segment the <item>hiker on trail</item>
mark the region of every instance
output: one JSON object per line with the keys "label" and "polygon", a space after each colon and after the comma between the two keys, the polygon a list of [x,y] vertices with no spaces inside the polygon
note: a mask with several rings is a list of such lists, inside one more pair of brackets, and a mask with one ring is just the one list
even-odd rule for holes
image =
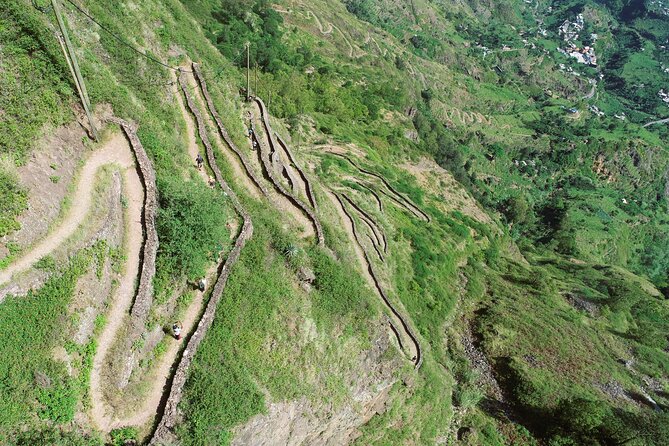
{"label": "hiker on trail", "polygon": [[204,292],[206,288],[207,282],[206,277],[205,279],[204,277],[200,279],[197,284],[198,285],[198,289],[202,292]]}
{"label": "hiker on trail", "polygon": [[215,180],[212,176],[209,176],[208,179],[208,184],[210,188],[214,188],[215,186],[216,181]]}
{"label": "hiker on trail", "polygon": [[180,340],[181,339],[182,325],[179,321],[176,321],[172,326],[173,333],[176,340]]}
{"label": "hiker on trail", "polygon": [[258,146],[258,144],[256,140],[253,140],[253,141],[252,145],[254,150],[257,150]]}
{"label": "hiker on trail", "polygon": [[253,129],[251,126],[248,130],[248,136],[251,137],[252,137],[253,133]]}
{"label": "hiker on trail", "polygon": [[198,170],[201,170],[203,165],[204,160],[200,153],[198,153],[196,159],[197,166]]}

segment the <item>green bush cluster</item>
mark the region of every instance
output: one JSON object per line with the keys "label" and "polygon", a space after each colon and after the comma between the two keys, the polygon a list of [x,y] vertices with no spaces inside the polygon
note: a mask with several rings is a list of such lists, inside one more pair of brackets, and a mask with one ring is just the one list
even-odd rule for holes
{"label": "green bush cluster", "polygon": [[5,340],[0,347],[0,355],[3,359],[0,363],[0,442],[7,444],[14,440],[16,427],[32,421],[33,414],[58,423],[66,423],[73,419],[76,405],[81,395],[81,390],[68,375],[63,364],[53,359],[53,348],[66,342],[66,335],[69,331],[69,322],[65,315],[78,278],[87,270],[91,260],[91,253],[86,251],[72,257],[62,271],[53,276],[37,291],[29,291],[28,295],[19,297],[8,296],[2,303],[0,315],[0,337]]}
{"label": "green bush cluster", "polygon": [[228,217],[226,198],[220,191],[210,189],[201,182],[185,182],[181,178],[168,177],[159,179],[158,185],[160,192],[159,198],[160,206],[157,222],[160,243],[159,248],[158,264],[161,270],[184,275],[192,279],[203,276],[208,265],[217,258],[218,254],[229,242],[229,232],[225,225]]}
{"label": "green bush cluster", "polygon": [[0,167],[0,238],[19,229],[20,225],[16,219],[21,212],[27,207],[27,191],[19,186],[16,175],[7,171],[4,167]]}

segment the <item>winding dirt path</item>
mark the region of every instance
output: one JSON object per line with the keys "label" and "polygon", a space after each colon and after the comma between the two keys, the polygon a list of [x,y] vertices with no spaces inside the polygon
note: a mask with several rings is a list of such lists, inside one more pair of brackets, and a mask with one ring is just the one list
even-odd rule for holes
{"label": "winding dirt path", "polygon": [[301,186],[304,190],[306,195],[313,210],[317,210],[317,204],[313,190],[313,187],[308,177],[305,173],[303,169],[298,165],[296,158],[288,145],[281,136],[275,133],[276,140],[285,153],[289,160],[295,167],[300,177],[301,181]]}
{"label": "winding dirt path", "polygon": [[379,191],[395,202],[395,203],[404,208],[418,218],[423,220],[428,223],[431,221],[430,217],[409,199],[407,198],[393,187],[383,176],[379,174],[361,167],[347,155],[338,151],[330,151],[327,152],[344,159],[362,173],[366,175],[377,179],[388,189],[389,193],[380,188]]}
{"label": "winding dirt path", "polygon": [[[193,73],[200,87],[199,91],[201,92],[205,99],[209,113],[206,118],[210,123],[209,115],[215,120],[218,131],[217,140],[222,148],[221,138],[230,150],[236,155],[237,159],[226,151],[223,151],[232,166],[236,176],[246,184],[247,188],[252,195],[258,196],[257,188],[263,196],[267,197],[268,193],[262,182],[256,175],[247,157],[236,145],[232,140],[223,125],[217,110],[209,93],[206,82],[198,64],[192,62]],[[242,174],[242,168],[238,165],[237,158],[241,163],[246,174]]]}
{"label": "winding dirt path", "polygon": [[[134,169],[134,159],[128,143],[122,133],[117,133],[106,143],[89,156],[78,175],[75,191],[69,210],[62,223],[55,230],[28,252],[14,262],[7,268],[0,272],[0,286],[10,281],[13,275],[27,270],[43,257],[52,252],[71,236],[83,222],[90,210],[96,174],[101,167],[111,164],[118,164],[122,167],[127,178],[127,194],[130,200],[136,198],[139,190],[140,198],[143,197],[142,186]],[[141,210],[139,215],[135,220],[141,220]]]}
{"label": "winding dirt path", "polygon": [[[142,426],[149,422],[158,414],[161,402],[165,395],[165,387],[169,380],[173,366],[182,348],[182,342],[175,340],[170,340],[167,349],[161,357],[156,367],[151,370],[148,380],[151,384],[140,406],[130,414],[122,418],[115,417],[112,408],[106,406],[102,403],[103,399],[99,384],[93,384],[93,375],[99,380],[100,373],[93,373],[91,377],[91,383],[93,402],[91,416],[100,429],[105,432],[125,426]],[[194,123],[187,111],[181,94],[177,89],[174,93],[180,111],[186,125],[186,148],[193,166],[196,167],[195,159],[200,150],[196,140]],[[181,319],[184,333],[192,333],[204,306],[204,292],[196,289],[194,297]],[[112,340],[120,327],[124,315],[122,311],[115,327],[110,328]],[[209,179],[206,169],[198,170],[199,177],[206,183]],[[216,270],[207,271],[207,277],[211,276]],[[103,360],[109,348],[107,345],[106,351],[101,353]]]}
{"label": "winding dirt path", "polygon": [[[175,82],[174,90],[172,92],[177,101],[178,107],[181,113],[182,118],[186,125],[186,140],[187,144],[186,146],[189,157],[194,166],[196,166],[196,158],[200,150],[195,137],[196,133],[193,121],[191,117],[186,109],[180,89],[179,84]],[[208,176],[205,170],[203,169],[198,171],[199,176],[206,182],[208,181]],[[173,78],[176,82],[176,77],[173,73]]]}
{"label": "winding dirt path", "polygon": [[378,224],[374,220],[373,216],[368,213],[357,204],[351,197],[344,193],[341,193],[342,197],[357,211],[361,218],[367,225],[370,229],[376,241],[377,246],[381,248],[386,253],[388,248],[387,243],[387,239],[384,232]]}
{"label": "winding dirt path", "polygon": [[[152,282],[155,271],[155,257],[158,241],[155,229],[156,197],[155,175],[151,163],[135,133],[136,129],[124,121],[112,117],[110,121],[119,124],[123,129],[131,145],[125,145],[126,150],[114,155],[127,161],[128,157],[132,166],[133,153],[126,149],[131,146],[139,168],[135,170],[135,175],[126,175],[128,201],[127,218],[125,231],[124,250],[126,258],[122,275],[111,302],[111,306],[106,315],[107,323],[97,341],[97,347],[93,360],[89,384],[91,397],[91,405],[90,416],[94,424],[100,429],[106,432],[121,425],[126,425],[125,420],[115,424],[105,404],[102,382],[102,370],[106,364],[107,354],[114,343],[126,317],[131,313],[131,322],[136,326],[142,325],[151,305],[153,291]],[[135,295],[135,282],[139,275],[139,286]],[[143,412],[137,416],[145,416]],[[151,411],[147,409],[148,417]]]}
{"label": "winding dirt path", "polygon": [[198,348],[214,320],[217,306],[221,298],[232,268],[237,261],[246,242],[253,236],[253,225],[250,215],[241,204],[236,195],[224,179],[217,164],[212,147],[203,128],[203,121],[200,111],[189,96],[181,73],[179,80],[186,97],[191,112],[195,115],[199,133],[206,150],[206,158],[218,184],[231,201],[236,213],[242,218],[243,222],[232,249],[220,268],[220,272],[211,294],[209,301],[194,331],[189,336],[182,354],[176,367],[164,407],[158,416],[158,424],[150,440],[150,445],[169,444],[175,444],[169,439],[174,437],[173,430],[179,419],[178,406],[183,396],[183,389],[188,376],[188,371]]}
{"label": "winding dirt path", "polygon": [[[403,317],[390,301],[383,288],[377,276],[373,266],[363,246],[356,229],[355,222],[351,214],[347,210],[343,200],[338,194],[333,191],[326,191],[327,195],[337,210],[346,231],[353,244],[356,255],[361,266],[366,279],[382,300],[390,312],[389,319],[389,326],[396,338],[400,347],[411,361],[415,364],[417,370],[422,364],[422,352],[418,340]],[[402,334],[397,330],[397,326],[402,327]]]}
{"label": "winding dirt path", "polygon": [[[274,186],[281,194],[287,198],[298,213],[302,213],[307,217],[308,221],[312,224],[316,234],[317,242],[318,246],[324,246],[325,242],[323,230],[319,220],[314,211],[298,197],[285,189],[275,176],[269,159],[268,152],[265,148],[263,141],[258,138],[258,127],[256,127],[253,136],[258,143],[262,162],[265,168],[265,172]],[[277,152],[277,144],[274,140],[273,133],[269,121],[269,115],[264,103],[259,97],[254,98],[255,109],[259,112],[259,116],[254,115],[255,119],[259,119],[264,130],[266,140],[269,144],[270,152]]]}

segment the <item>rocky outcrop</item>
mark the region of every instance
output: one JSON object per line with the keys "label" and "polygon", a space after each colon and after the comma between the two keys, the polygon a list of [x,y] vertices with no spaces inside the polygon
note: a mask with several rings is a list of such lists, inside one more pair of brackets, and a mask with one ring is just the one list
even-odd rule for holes
{"label": "rocky outcrop", "polygon": [[351,444],[360,434],[359,428],[365,424],[375,415],[385,412],[390,392],[394,383],[393,370],[399,365],[394,361],[385,363],[381,356],[389,347],[388,336],[382,336],[374,342],[374,347],[365,353],[359,366],[354,369],[354,375],[346,380],[352,383],[349,389],[350,402],[340,407],[330,404],[315,403],[303,398],[295,401],[283,402],[272,402],[268,404],[266,413],[255,416],[235,430],[232,445],[237,446],[247,445],[268,446],[319,445],[340,445]]}

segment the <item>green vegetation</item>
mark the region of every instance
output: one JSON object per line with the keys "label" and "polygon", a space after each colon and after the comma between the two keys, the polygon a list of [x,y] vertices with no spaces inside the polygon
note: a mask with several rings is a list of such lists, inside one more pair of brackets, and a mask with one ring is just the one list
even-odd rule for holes
{"label": "green vegetation", "polygon": [[[666,20],[650,2],[572,0],[548,4],[523,2],[348,0],[342,3],[314,0],[304,7],[262,0],[145,1],[134,4],[88,0],[82,5],[106,27],[149,54],[176,67],[188,57],[201,63],[213,97],[232,138],[244,148],[239,94],[246,62],[244,43],[249,40],[252,65],[259,63],[257,94],[268,102],[276,127],[306,145],[352,145],[366,154],[359,162],[379,173],[432,217],[430,225],[416,220],[389,202],[379,219],[391,243],[382,277],[391,299],[401,304],[424,347],[425,360],[419,373],[394,365],[386,410],[362,426],[358,444],[429,444],[462,436],[463,444],[488,445],[666,444],[669,310],[669,218],[667,214],[668,131],[662,127],[643,129],[639,124],[668,115],[657,91],[667,85]],[[213,325],[193,362],[182,407],[185,422],[177,428],[184,445],[229,444],[232,429],[264,411],[267,403],[305,399],[316,408],[340,408],[351,402],[350,378],[374,343],[381,306],[358,273],[337,223],[329,220],[326,200],[319,211],[333,255],[306,245],[283,227],[282,216],[264,201],[252,200],[239,190],[242,202],[252,213],[255,230],[232,273]],[[169,90],[170,71],[140,56],[67,6],[66,11],[93,105],[110,104],[116,115],[139,123],[139,136],[156,167],[160,202],[158,225],[160,247],[155,288],[161,306],[185,278],[200,277],[229,246],[228,219],[234,218],[224,194],[206,187],[186,166],[185,127]],[[75,347],[59,335],[70,322],[63,316],[77,279],[97,258],[96,276],[101,277],[100,258],[123,255],[99,245],[74,255],[63,269],[48,255],[35,266],[52,275],[45,286],[22,299],[8,297],[0,314],[0,334],[6,340],[0,372],[0,443],[98,445],[101,441],[67,433],[77,409],[86,406],[87,374],[96,343]],[[13,233],[27,197],[11,171],[24,161],[45,128],[71,120],[69,106],[75,99],[58,44],[46,26],[50,18],[22,0],[11,0],[0,6],[0,37],[3,53],[0,87],[11,94],[0,97],[0,149],[12,162],[0,171],[0,237]],[[450,172],[493,220],[475,220],[443,195],[460,195],[461,187],[416,180],[399,167],[428,155]],[[299,150],[326,187],[346,187],[369,193],[345,177],[358,175],[346,161],[311,150]],[[576,44],[595,46],[601,67],[586,67],[556,51],[566,45],[556,28],[582,12],[586,22]],[[471,327],[473,341],[507,398],[507,419],[459,342],[466,327]],[[80,374],[72,378],[51,352],[62,344]],[[125,429],[111,432],[112,445],[136,438],[139,432]],[[307,291],[295,280],[304,267],[317,277]],[[219,153],[223,173],[236,190],[239,183]],[[330,20],[336,28],[328,34],[315,30],[315,16],[326,28]],[[601,72],[594,98],[583,98]],[[396,352],[391,348],[381,359],[391,365]],[[659,412],[643,395],[649,393]]]}
{"label": "green vegetation", "polygon": [[[4,443],[11,443],[17,434],[17,426],[34,422],[34,416],[57,423],[66,423],[72,421],[77,403],[81,397],[83,389],[74,378],[68,376],[65,364],[53,358],[53,349],[64,344],[66,340],[65,336],[69,331],[69,321],[64,317],[78,278],[88,269],[93,256],[91,251],[87,250],[75,255],[61,271],[52,277],[37,291],[30,291],[26,297],[8,296],[2,303],[3,310],[0,314],[0,335],[7,341],[0,347],[3,360],[0,369],[2,384],[0,388],[0,440]],[[19,438],[30,436],[24,432]]]}
{"label": "green vegetation", "polygon": [[69,72],[58,43],[49,30],[42,26],[38,12],[21,1],[11,0],[0,5],[0,40],[3,44],[3,68],[0,74],[0,90],[12,92],[0,97],[0,108],[3,112],[0,122],[0,153],[9,155],[18,163],[23,163],[46,124],[56,126],[73,117],[67,106],[71,98],[72,90],[68,81]]}
{"label": "green vegetation", "polygon": [[225,198],[220,191],[210,189],[201,182],[184,182],[179,178],[166,178],[159,181],[160,197],[160,208],[158,218],[158,229],[160,237],[158,268],[166,273],[178,272],[192,279],[203,276],[208,265],[217,258],[218,254],[229,241],[229,232],[226,227],[227,216]]}
{"label": "green vegetation", "polygon": [[19,229],[20,225],[15,218],[27,207],[27,192],[18,185],[18,180],[15,174],[10,171],[8,166],[4,165],[0,167],[0,237],[4,236]]}
{"label": "green vegetation", "polygon": [[[194,361],[185,392],[184,410],[187,416],[180,433],[181,441],[189,445],[227,444],[230,440],[230,429],[265,409],[265,397],[258,386],[259,381],[274,399],[283,400],[305,395],[311,400],[329,400],[336,403],[346,391],[341,377],[326,383],[319,370],[329,367],[332,359],[349,364],[353,358],[347,357],[357,352],[357,344],[365,340],[367,318],[371,316],[368,294],[364,291],[362,279],[348,268],[333,260],[318,248],[307,250],[298,258],[281,255],[296,242],[276,224],[276,213],[257,208],[253,213],[254,236],[247,244],[229,280],[222,300],[217,309],[216,318]],[[287,332],[289,323],[307,324],[314,318],[319,331],[329,334],[336,330],[344,331],[336,342],[328,336],[322,336],[300,347],[300,327],[293,333]],[[314,289],[308,298],[294,283],[295,268],[312,267],[316,277]],[[258,274],[258,265],[263,265],[264,274]]]}

